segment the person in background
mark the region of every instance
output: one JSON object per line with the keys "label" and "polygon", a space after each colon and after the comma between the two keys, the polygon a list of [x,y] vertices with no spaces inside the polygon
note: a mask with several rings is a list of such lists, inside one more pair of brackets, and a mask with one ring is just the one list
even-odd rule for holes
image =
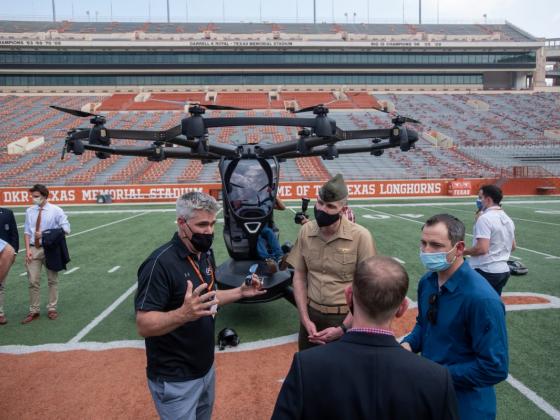
{"label": "person in background", "polygon": [[15,251],[13,247],[8,243],[2,239],[0,239],[0,325],[4,325],[8,322],[3,309],[4,303],[4,297],[5,283],[10,269],[12,265],[15,260]]}
{"label": "person in background", "polygon": [[26,262],[29,284],[29,296],[30,302],[28,315],[22,320],[22,324],[27,324],[40,317],[40,285],[41,269],[44,265],[47,272],[48,286],[49,291],[48,296],[47,313],[49,320],[56,320],[58,316],[57,306],[58,302],[58,272],[48,268],[45,253],[42,242],[43,232],[54,230],[62,230],[63,235],[70,233],[70,225],[66,215],[62,209],[48,201],[49,191],[45,185],[35,184],[29,191],[34,204],[26,210],[26,214],[24,226],[24,236],[26,252]]}
{"label": "person in background", "polygon": [[0,238],[10,244],[14,250],[16,254],[19,252],[19,235],[15,218],[12,210],[5,208],[0,207]]}
{"label": "person in background", "polygon": [[480,209],[473,230],[473,241],[472,246],[465,249],[463,254],[471,257],[468,261],[471,266],[489,282],[500,296],[510,276],[510,270],[507,262],[516,246],[515,235],[515,227],[513,222],[500,205],[503,197],[501,189],[495,185],[485,185],[480,188],[476,206]]}
{"label": "person in background", "polygon": [[496,398],[494,386],[507,378],[509,358],[504,306],[499,297],[488,283],[463,258],[465,246],[464,242],[465,230],[464,224],[453,215],[439,214],[429,218],[423,226],[420,244],[420,260],[428,271],[420,280],[417,293],[418,313],[413,331],[403,339],[402,346],[448,368],[451,374],[458,401],[460,419],[465,420],[492,419],[496,417]]}

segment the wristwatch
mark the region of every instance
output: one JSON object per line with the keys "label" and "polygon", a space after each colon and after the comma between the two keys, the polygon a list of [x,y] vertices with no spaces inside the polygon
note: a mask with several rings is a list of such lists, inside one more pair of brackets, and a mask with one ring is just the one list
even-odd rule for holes
{"label": "wristwatch", "polygon": [[347,332],[347,328],[344,323],[342,323],[338,326],[342,329],[343,333],[343,334]]}

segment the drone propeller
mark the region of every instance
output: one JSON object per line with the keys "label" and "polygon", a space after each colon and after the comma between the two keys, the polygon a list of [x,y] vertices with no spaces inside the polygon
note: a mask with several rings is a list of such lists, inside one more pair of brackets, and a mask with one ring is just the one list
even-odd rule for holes
{"label": "drone propeller", "polygon": [[336,99],[325,103],[317,104],[296,110],[293,108],[287,108],[288,111],[295,114],[298,113],[303,113],[307,112],[312,111],[319,108],[324,108],[328,105],[335,102],[339,101],[339,99]]}
{"label": "drone propeller", "polygon": [[248,108],[243,108],[223,105],[209,104],[200,103],[194,102],[190,103],[181,101],[168,100],[160,99],[149,99],[153,101],[178,104],[182,105],[199,106],[207,109],[214,110],[252,110]]}
{"label": "drone propeller", "polygon": [[53,105],[50,105],[49,107],[59,111],[67,113],[75,116],[82,117],[97,117],[100,115],[87,112],[85,112],[80,110],[76,110]]}
{"label": "drone propeller", "polygon": [[[415,119],[409,117],[397,115],[397,119],[398,117],[402,122],[403,123],[407,122],[417,124],[421,124],[421,122]],[[393,115],[393,112],[387,110],[383,108],[371,107],[375,110],[385,113]]]}

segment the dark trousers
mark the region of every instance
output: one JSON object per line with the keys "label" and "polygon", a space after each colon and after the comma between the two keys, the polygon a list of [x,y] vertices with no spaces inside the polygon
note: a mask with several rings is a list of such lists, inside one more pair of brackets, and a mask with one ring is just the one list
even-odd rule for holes
{"label": "dark trousers", "polygon": [[483,276],[496,291],[500,296],[503,288],[505,286],[510,276],[510,272],[500,273],[489,273],[481,270],[477,268],[476,271]]}
{"label": "dark trousers", "polygon": [[[337,327],[343,322],[347,315],[348,314],[324,314],[308,306],[307,308],[309,316],[312,322],[314,322],[317,330],[317,332],[329,327]],[[298,349],[301,351],[318,345],[310,342],[308,338],[308,333],[304,326],[300,323],[300,328],[298,340]]]}

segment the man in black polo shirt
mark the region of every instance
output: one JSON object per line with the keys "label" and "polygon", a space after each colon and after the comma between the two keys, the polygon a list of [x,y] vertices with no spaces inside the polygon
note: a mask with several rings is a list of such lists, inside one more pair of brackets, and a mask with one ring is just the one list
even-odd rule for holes
{"label": "man in black polo shirt", "polygon": [[214,396],[214,318],[217,306],[265,293],[256,275],[251,286],[244,285],[235,289],[216,291],[214,256],[211,248],[218,204],[211,196],[198,192],[190,192],[179,198],[176,205],[178,231],[169,242],[156,250],[143,262],[138,271],[138,290],[135,298],[136,322],[139,334],[145,337],[148,385],[158,413],[162,419],[211,419]]}

